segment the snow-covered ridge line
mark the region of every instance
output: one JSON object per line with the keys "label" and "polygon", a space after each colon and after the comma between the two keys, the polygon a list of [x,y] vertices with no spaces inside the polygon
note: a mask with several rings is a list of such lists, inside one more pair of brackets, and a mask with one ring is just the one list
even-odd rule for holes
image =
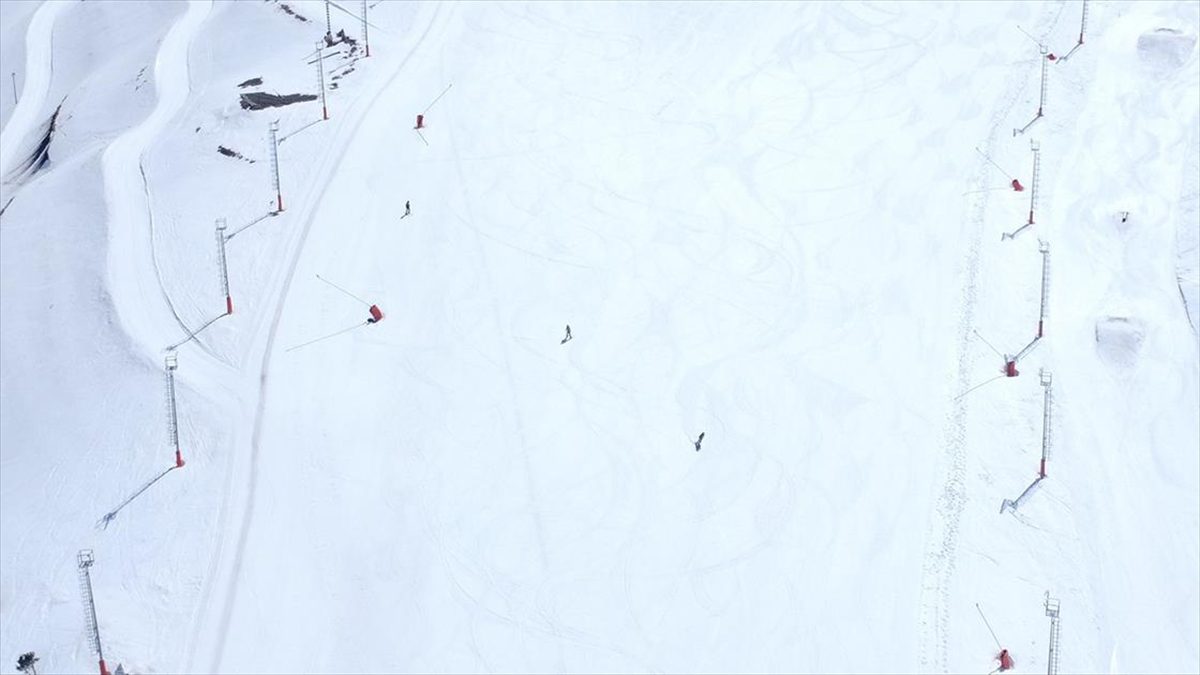
{"label": "snow-covered ridge line", "polygon": [[9,121],[0,132],[0,177],[6,176],[12,168],[20,150],[25,147],[24,141],[34,130],[40,122],[39,115],[44,107],[53,73],[53,30],[57,16],[68,4],[59,2],[44,2],[38,9],[30,22],[26,37],[26,71],[20,99]]}

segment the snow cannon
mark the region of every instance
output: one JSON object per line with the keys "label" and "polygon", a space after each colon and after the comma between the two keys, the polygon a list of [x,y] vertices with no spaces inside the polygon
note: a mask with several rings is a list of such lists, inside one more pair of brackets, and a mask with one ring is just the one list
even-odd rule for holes
{"label": "snow cannon", "polygon": [[366,323],[376,323],[382,320],[383,314],[377,305],[371,305],[369,309],[370,317]]}
{"label": "snow cannon", "polygon": [[416,126],[413,128],[419,130],[424,128],[424,115],[419,113],[416,117]]}
{"label": "snow cannon", "polygon": [[1006,377],[1015,377],[1019,375],[1019,372],[1016,367],[1016,359],[1010,360],[1006,358],[1005,371]]}
{"label": "snow cannon", "polygon": [[999,664],[999,671],[1003,672],[1013,669],[1014,663],[1007,649],[1002,649],[998,656]]}
{"label": "snow cannon", "polygon": [[1014,178],[1011,183],[1012,189],[1017,192],[1021,192],[1025,189],[1023,185],[1019,182],[1019,180]]}

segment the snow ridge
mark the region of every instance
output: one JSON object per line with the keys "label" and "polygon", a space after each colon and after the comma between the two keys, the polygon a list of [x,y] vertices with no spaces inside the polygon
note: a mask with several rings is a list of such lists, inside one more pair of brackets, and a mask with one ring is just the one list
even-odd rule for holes
{"label": "snow ridge", "polygon": [[0,134],[0,177],[8,175],[17,159],[19,149],[24,148],[24,142],[40,123],[39,116],[45,105],[53,73],[53,31],[56,17],[68,4],[57,2],[45,2],[38,9],[30,22],[26,37],[26,71],[21,97],[12,115]]}
{"label": "snow ridge", "polygon": [[212,7],[212,0],[190,0],[188,9],[167,34],[156,57],[154,72],[157,100],[154,110],[141,124],[123,134],[110,145],[102,159],[108,208],[109,238],[109,282],[114,304],[125,332],[148,354],[158,354],[162,347],[175,342],[175,336],[162,319],[169,315],[187,333],[160,281],[154,250],[154,236],[149,194],[141,164],[142,155],[154,139],[174,117],[186,101],[190,90],[187,56],[191,42]]}

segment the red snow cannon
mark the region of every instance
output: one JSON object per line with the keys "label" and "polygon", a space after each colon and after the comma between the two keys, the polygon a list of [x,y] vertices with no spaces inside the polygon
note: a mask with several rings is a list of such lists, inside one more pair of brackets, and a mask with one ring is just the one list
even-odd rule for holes
{"label": "red snow cannon", "polygon": [[1016,360],[1010,360],[1006,361],[1005,372],[1006,377],[1015,377],[1019,375],[1019,372],[1016,367]]}
{"label": "red snow cannon", "polygon": [[382,320],[383,316],[381,311],[377,305],[371,305],[369,309],[370,317],[366,323],[376,323]]}
{"label": "red snow cannon", "polygon": [[1024,187],[1019,181],[1019,180],[1014,178],[1011,183],[1012,189],[1018,192],[1024,191]]}
{"label": "red snow cannon", "polygon": [[998,657],[1000,663],[999,667],[999,671],[1004,672],[1012,669],[1014,665],[1013,661],[1007,649],[1002,649]]}
{"label": "red snow cannon", "polygon": [[418,130],[424,128],[423,118],[424,119],[423,114],[418,114],[416,118],[416,125],[414,128]]}

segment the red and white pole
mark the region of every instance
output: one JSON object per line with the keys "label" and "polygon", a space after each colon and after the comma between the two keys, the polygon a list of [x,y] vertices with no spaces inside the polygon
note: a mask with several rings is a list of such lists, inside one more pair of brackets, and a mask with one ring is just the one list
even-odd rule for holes
{"label": "red and white pole", "polygon": [[177,356],[172,352],[165,357],[169,432],[169,439],[175,451],[175,465],[177,469],[185,465],[181,453],[179,439],[174,372],[177,367]]}
{"label": "red and white pole", "polygon": [[1081,25],[1080,33],[1078,43],[1080,46],[1084,43],[1087,21],[1088,0],[1083,0],[1082,6]]}
{"label": "red and white pole", "polygon": [[282,200],[279,171],[278,150],[278,137],[279,124],[277,119],[269,124],[270,146],[270,154],[272,177],[272,185],[277,195],[277,212],[282,212],[284,209]]}
{"label": "red and white pole", "polygon": [[1039,241],[1039,251],[1043,256],[1039,317],[1037,331],[1037,336],[1040,340],[1044,335],[1044,321],[1046,317],[1048,286],[1048,264],[1049,246],[1047,242],[1043,241]]}
{"label": "red and white pole", "polygon": [[1046,45],[1042,44],[1038,48],[1041,56],[1041,73],[1040,92],[1039,107],[1037,113],[1037,117],[1042,117],[1047,93],[1047,68],[1052,56],[1048,54],[1048,49]]}
{"label": "red and white pole", "polygon": [[368,32],[368,28],[367,13],[368,9],[367,0],[362,0],[361,15],[361,23],[362,37],[364,44],[366,58],[371,56],[370,52]]}
{"label": "red and white pole", "polygon": [[1040,382],[1044,389],[1043,427],[1040,468],[1039,475],[1042,479],[1046,477],[1046,466],[1051,440],[1051,407],[1052,393],[1051,389],[1052,379],[1052,374],[1043,369],[1040,373]]}
{"label": "red and white pole", "polygon": [[98,627],[98,623],[93,590],[90,575],[90,567],[95,563],[92,549],[79,550],[77,557],[80,586],[85,604],[85,619],[87,623],[89,642],[92,649],[98,656],[100,675],[109,675],[103,653]]}
{"label": "red and white pole", "polygon": [[1036,207],[1040,181],[1040,143],[1037,141],[1031,141],[1031,149],[1033,153],[1033,168],[1031,188],[1031,196],[1028,223],[1031,226],[1034,222],[1034,212]]}
{"label": "red and white pole", "polygon": [[226,238],[225,234],[226,226],[226,218],[218,218],[216,221],[216,237],[218,245],[218,251],[222,290],[226,299],[226,314],[231,315],[233,311],[228,275],[226,248]]}
{"label": "red and white pole", "polygon": [[329,120],[326,101],[326,90],[323,69],[323,52],[322,54],[323,43],[319,40],[316,44],[316,60],[318,76],[318,87],[322,108],[323,120]]}

